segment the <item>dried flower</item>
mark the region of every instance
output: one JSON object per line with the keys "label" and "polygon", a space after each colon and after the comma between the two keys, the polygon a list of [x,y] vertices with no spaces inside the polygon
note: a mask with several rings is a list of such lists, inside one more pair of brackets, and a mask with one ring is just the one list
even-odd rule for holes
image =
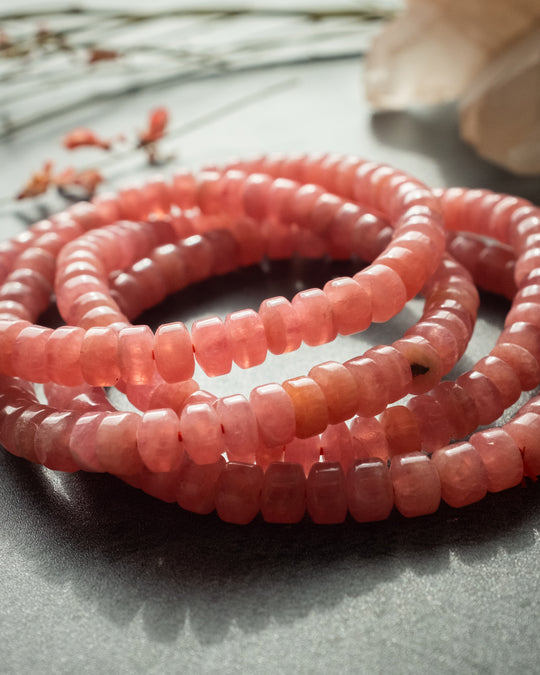
{"label": "dried flower", "polygon": [[[408,0],[407,11],[388,24],[374,42],[366,63],[366,88],[369,101],[378,109],[399,109],[415,103],[437,103],[462,97],[461,112],[461,134],[485,157],[518,173],[540,173],[540,1],[534,0]],[[489,124],[484,118],[488,110]]]}
{"label": "dried flower", "polygon": [[62,142],[65,148],[70,150],[84,146],[94,146],[106,150],[110,150],[111,146],[111,141],[100,138],[95,132],[90,129],[81,127],[72,130],[65,135]]}
{"label": "dried flower", "polygon": [[35,197],[44,193],[48,190],[51,184],[52,176],[53,162],[49,160],[44,163],[42,169],[32,174],[30,178],[24,186],[22,190],[17,194],[16,199],[21,200]]}
{"label": "dried flower", "polygon": [[160,107],[150,111],[148,127],[143,131],[138,133],[139,147],[143,147],[147,145],[155,143],[163,137],[168,123],[168,111],[165,107]]}

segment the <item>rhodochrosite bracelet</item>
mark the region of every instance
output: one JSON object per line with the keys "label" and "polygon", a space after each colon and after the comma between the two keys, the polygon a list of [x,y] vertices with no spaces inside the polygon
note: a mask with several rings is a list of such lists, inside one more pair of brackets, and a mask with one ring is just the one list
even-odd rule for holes
{"label": "rhodochrosite bracelet", "polygon": [[[406,517],[434,513],[442,499],[452,506],[463,506],[540,474],[540,400],[533,398],[504,426],[475,431],[497,420],[503,411],[540,383],[540,210],[525,200],[482,190],[453,189],[433,191],[408,175],[385,165],[349,157],[325,156],[266,157],[191,174],[182,172],[72,206],[0,246],[0,442],[12,453],[55,470],[109,472],[155,496],[201,514],[213,512],[231,523],[248,523],[260,512],[267,522],[295,523],[308,513],[316,523],[340,523],[349,514],[360,522],[385,519],[394,507]],[[247,309],[195,321],[190,330],[180,321],[163,325],[156,331],[130,322],[142,312],[189,284],[267,259],[285,259],[295,255],[368,261],[354,276],[331,279],[323,287],[265,300],[257,311]],[[194,379],[196,364],[209,376],[227,375],[233,364],[246,369],[264,362],[267,352],[280,354],[358,332],[394,316],[419,292],[425,297],[422,317],[392,344],[375,347],[348,361],[326,361],[291,379],[256,386],[247,398],[239,394],[218,397],[200,388]],[[455,381],[442,379],[464,354],[472,334],[479,304],[477,285],[512,299],[512,306],[494,349]],[[54,295],[65,325],[55,330],[34,324]],[[115,386],[141,413],[115,409],[102,388]],[[39,401],[34,383],[42,383],[46,403]]]}

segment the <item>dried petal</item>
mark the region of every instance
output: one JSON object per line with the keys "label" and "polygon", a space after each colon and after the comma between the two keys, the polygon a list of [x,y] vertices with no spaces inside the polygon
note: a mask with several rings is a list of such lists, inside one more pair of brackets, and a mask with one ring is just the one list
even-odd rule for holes
{"label": "dried petal", "polygon": [[105,150],[109,150],[111,146],[111,142],[101,138],[94,132],[90,129],[81,127],[72,130],[66,134],[63,139],[63,144],[66,149],[74,149],[83,146],[93,146],[101,148]]}
{"label": "dried petal", "polygon": [[116,50],[99,48],[93,48],[89,49],[87,57],[87,63],[91,64],[102,61],[109,60],[115,60],[120,57],[120,53]]}
{"label": "dried petal", "polygon": [[159,107],[150,112],[148,128],[143,131],[138,133],[139,147],[142,147],[152,143],[155,143],[163,137],[168,123],[168,110],[163,107]]}
{"label": "dried petal", "polygon": [[15,198],[19,200],[30,198],[37,196],[46,192],[51,184],[53,163],[52,161],[46,161],[41,170],[32,174],[30,178],[23,188]]}

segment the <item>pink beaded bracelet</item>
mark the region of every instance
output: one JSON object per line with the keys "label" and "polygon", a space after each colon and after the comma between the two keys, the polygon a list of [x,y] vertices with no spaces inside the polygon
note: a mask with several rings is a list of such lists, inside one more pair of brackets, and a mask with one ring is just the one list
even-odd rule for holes
{"label": "pink beaded bracelet", "polygon": [[[484,484],[494,491],[520,482],[524,463],[527,475],[536,475],[538,448],[533,444],[518,452],[521,469],[518,480],[517,446],[509,438],[523,433],[523,424],[490,433],[480,432],[454,448],[439,448],[445,442],[444,423],[454,436],[471,431],[479,421],[479,407],[486,424],[502,406],[514,402],[522,389],[533,388],[538,382],[538,311],[537,263],[538,211],[523,200],[483,193],[449,191],[438,195],[450,227],[457,213],[471,231],[493,235],[515,247],[518,258],[515,268],[519,290],[505,330],[494,351],[458,383],[442,383],[430,395],[413,398],[406,406],[394,406],[382,414],[380,421],[356,418],[350,430],[343,422],[332,424],[320,439],[313,437],[286,444],[276,465],[279,452],[258,452],[256,464],[218,459],[207,464],[188,455],[197,450],[184,440],[184,428],[204,426],[199,438],[213,428],[209,449],[216,442],[223,451],[235,442],[230,431],[215,424],[218,407],[194,392],[189,398],[198,413],[183,422],[170,410],[148,410],[141,418],[133,413],[112,413],[105,400],[94,400],[87,387],[74,397],[75,411],[85,411],[82,417],[39,405],[26,384],[6,378],[1,391],[9,406],[4,409],[0,440],[20,455],[52,465],[59,460],[69,466],[122,474],[145,490],[202,513],[216,508],[220,516],[233,522],[248,522],[260,508],[265,519],[275,522],[293,522],[301,518],[306,508],[316,522],[339,522],[348,509],[357,520],[371,520],[386,516],[393,503],[405,516],[432,512],[442,497],[456,507],[480,498]],[[423,208],[416,183],[406,189],[407,180],[388,169],[352,160],[258,160],[253,169],[304,179],[321,169],[317,179],[322,186],[347,196],[353,188],[360,195],[370,175],[372,202],[397,204],[396,192],[418,218]],[[77,232],[69,217],[58,216],[59,231],[38,223],[31,234],[3,247],[0,261],[8,274],[12,260],[25,257],[24,264],[13,270],[34,269],[46,280],[51,260],[32,244],[41,237],[52,247]],[[453,241],[455,252],[475,263],[474,273],[493,289],[512,294],[509,274],[514,262],[508,249],[493,246],[488,249],[464,238]],[[288,399],[308,400],[313,413],[331,410],[331,387],[320,396],[320,387],[312,376],[289,386]],[[248,421],[242,427],[242,438],[256,444],[266,416],[251,417],[245,399],[236,401],[236,418]],[[214,211],[228,182],[218,174],[202,181],[200,191],[207,210]],[[24,303],[7,298],[0,308],[7,314],[0,338],[8,346],[21,323],[14,320]],[[275,213],[286,214],[292,190],[289,183],[273,181],[271,204]],[[351,237],[349,225],[325,238],[333,255],[343,256]],[[156,181],[141,191],[163,217],[163,201],[156,201],[156,194],[163,194],[164,182]],[[87,229],[98,224],[90,207],[74,208]],[[261,208],[261,186],[271,179],[259,175],[253,180],[256,208]],[[344,381],[343,371],[316,366],[319,377],[329,377]],[[63,387],[49,388],[49,403],[60,407]],[[429,344],[434,338],[429,319],[419,325],[427,336],[414,335]],[[114,214],[115,202],[111,198],[97,201],[102,213]],[[134,218],[138,194],[119,195],[118,202],[129,203]],[[380,449],[382,434],[392,459],[389,473]],[[180,193],[188,194],[189,177],[183,174],[175,183]],[[372,447],[383,459],[371,460],[365,446],[371,433]],[[442,306],[455,311],[455,294],[446,295]],[[537,408],[533,402],[524,416],[533,424]],[[45,442],[51,435],[63,440],[57,447]],[[295,414],[305,414],[305,404],[293,406]],[[88,431],[94,442],[79,447]],[[436,449],[431,460],[419,448]],[[506,274],[493,273],[503,260]],[[431,290],[437,296],[439,282],[433,282]],[[452,491],[459,486],[461,497],[456,498]],[[454,485],[456,475],[462,476],[460,486]],[[483,406],[475,406],[473,398],[480,398]],[[428,204],[434,196],[423,191]],[[308,471],[308,478],[298,463],[299,459]],[[436,422],[421,424],[428,417]],[[157,429],[163,430],[158,444]],[[177,440],[182,428],[182,444]]]}

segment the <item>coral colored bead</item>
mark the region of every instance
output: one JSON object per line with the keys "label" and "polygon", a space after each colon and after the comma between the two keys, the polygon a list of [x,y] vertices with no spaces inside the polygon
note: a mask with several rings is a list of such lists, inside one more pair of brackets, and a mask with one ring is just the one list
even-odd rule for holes
{"label": "coral colored bead", "polygon": [[504,329],[501,333],[498,339],[497,343],[509,343],[518,345],[526,349],[540,364],[540,329],[532,324],[524,322],[518,322]]}
{"label": "coral colored bead", "polygon": [[172,409],[154,409],[144,413],[139,422],[137,434],[137,446],[139,454],[145,465],[150,471],[158,473],[175,471],[180,467],[184,454],[184,447],[179,438],[180,424],[178,417]]}
{"label": "coral colored bead", "polygon": [[37,458],[35,450],[35,440],[37,432],[41,424],[54,410],[50,407],[39,404],[35,404],[27,407],[16,419],[13,426],[12,445],[7,441],[6,446],[14,455],[36,462]]}
{"label": "coral colored bead", "polygon": [[197,464],[188,457],[186,457],[179,475],[177,493],[177,501],[182,508],[200,514],[208,514],[214,511],[217,482],[226,465],[224,458],[220,456],[215,463],[201,465]]}
{"label": "coral colored bead", "polygon": [[120,371],[118,363],[118,333],[113,327],[95,327],[89,329],[86,333],[81,344],[80,361],[81,370],[85,381],[89,384],[96,386],[105,386],[114,385],[120,378]]}
{"label": "coral colored bead", "polygon": [[226,452],[229,460],[248,463],[254,461],[256,452],[259,442],[259,432],[256,417],[248,400],[243,396],[239,394],[218,399],[214,405],[217,416],[222,429]]}
{"label": "coral colored bead", "polygon": [[456,382],[445,381],[438,384],[429,394],[435,398],[444,408],[450,427],[452,438],[458,439],[472,432],[479,424],[479,414],[477,405],[468,392]]}
{"label": "coral colored bead", "polygon": [[410,388],[412,380],[412,374],[410,364],[403,354],[392,346],[384,345],[372,348],[365,352],[364,357],[369,358],[381,367],[381,375],[384,379],[388,397],[388,402],[394,402],[404,397],[408,392]]}
{"label": "coral colored bead", "polygon": [[413,454],[404,456],[393,456],[390,467],[390,474],[393,486],[395,505],[398,511],[405,517],[413,517],[431,514],[438,509],[441,497],[441,486],[438,473],[428,456],[423,454]]}
{"label": "coral colored bead", "polygon": [[295,310],[289,301],[281,296],[279,296],[262,301],[259,310],[259,315],[263,323],[266,335],[268,350],[275,355],[297,350],[300,346],[302,339],[302,335],[300,321]]}
{"label": "coral colored bead", "polygon": [[412,398],[407,401],[405,405],[413,414],[417,424],[420,435],[422,449],[428,452],[431,452],[448,444],[451,438],[451,429],[443,405],[432,397],[424,394]]}
{"label": "coral colored bead", "polygon": [[152,380],[155,372],[155,367],[153,357],[154,336],[151,330],[148,326],[143,325],[139,326],[130,326],[121,330],[118,336],[118,361],[122,379],[126,382],[134,384],[143,384]]}
{"label": "coral colored bead", "polygon": [[475,369],[460,376],[456,381],[459,386],[463,387],[473,400],[478,411],[478,423],[481,425],[490,424],[499,417],[503,413],[504,409],[502,398],[497,388],[490,379]]}
{"label": "coral colored bead", "polygon": [[301,465],[306,475],[308,475],[314,463],[319,462],[321,446],[321,442],[319,436],[315,435],[307,438],[295,438],[289,443],[285,445],[283,456],[283,461],[291,463],[295,463]]}
{"label": "coral colored bead", "polygon": [[220,422],[213,407],[207,403],[189,403],[183,408],[180,418],[181,434],[185,449],[196,463],[203,464],[215,462],[224,450],[224,440]]}
{"label": "coral colored bead", "polygon": [[437,323],[423,319],[405,332],[404,337],[415,336],[420,336],[427,340],[435,349],[441,360],[442,374],[445,375],[454,367],[459,357],[459,349],[457,340],[450,329]]}
{"label": "coral colored bead", "polygon": [[349,360],[343,364],[353,376],[357,387],[358,405],[357,414],[363,417],[370,417],[381,412],[385,408],[388,401],[388,390],[381,372],[381,367],[371,359],[362,357]]}
{"label": "coral colored bead", "polygon": [[256,465],[230,462],[219,476],[216,487],[216,510],[220,518],[225,521],[236,524],[246,524],[252,521],[258,513],[260,507],[264,473],[262,468]]}
{"label": "coral colored bead", "polygon": [[269,207],[270,193],[270,189],[273,183],[272,179],[265,175],[259,174],[252,174],[246,178],[243,196],[243,206],[244,210],[247,215],[256,219],[261,219],[267,216]]}
{"label": "coral colored bead", "polygon": [[424,338],[420,336],[403,337],[392,344],[392,346],[402,353],[408,361],[410,365],[412,374],[412,380],[409,392],[415,394],[421,394],[433,388],[441,380],[443,367],[441,359],[430,343]]}
{"label": "coral colored bead", "polygon": [[397,455],[402,455],[419,452],[421,448],[421,439],[418,425],[414,416],[406,406],[400,405],[388,407],[381,415],[380,420],[381,424],[387,439],[390,456]]}
{"label": "coral colored bead", "polygon": [[540,415],[531,412],[519,415],[503,426],[502,429],[511,436],[517,445],[523,458],[524,472],[526,476],[535,479],[540,473]]}
{"label": "coral colored bead", "polygon": [[227,337],[231,346],[234,362],[242,368],[249,368],[260,364],[265,360],[267,351],[267,344],[264,326],[262,320],[254,310],[246,309],[229,314],[226,319],[224,324]]}
{"label": "coral colored bead", "polygon": [[307,375],[318,384],[324,394],[328,410],[328,420],[330,424],[336,424],[352,417],[358,411],[358,390],[353,374],[343,365],[334,361],[329,361],[314,366]]}
{"label": "coral colored bead", "polygon": [[199,365],[208,376],[212,377],[225,374],[229,372],[232,366],[233,356],[233,352],[229,337],[222,320],[218,316],[200,320],[194,321],[191,331],[191,336],[195,357]]}
{"label": "coral colored bead", "polygon": [[347,501],[349,511],[352,517],[359,522],[372,522],[386,519],[392,511],[394,500],[392,481],[385,462],[375,458],[356,461],[348,470],[346,478]]}
{"label": "coral colored bead", "polygon": [[389,458],[389,451],[387,439],[382,426],[377,418],[373,417],[363,417],[357,416],[352,421],[350,429],[351,437],[354,441],[353,447],[355,459],[365,459],[378,458],[385,461]]}
{"label": "coral colored bead", "polygon": [[255,459],[255,464],[259,465],[264,471],[272,463],[284,461],[284,449],[282,446],[274,447],[268,447],[262,444],[260,444],[257,449]]}
{"label": "coral colored bead", "polygon": [[251,392],[249,401],[256,417],[262,441],[267,447],[283,446],[294,438],[296,429],[295,410],[291,398],[282,386],[276,383],[271,383],[254,388]]}
{"label": "coral colored bead", "polygon": [[293,297],[292,305],[296,312],[299,319],[303,341],[308,345],[313,346],[328,343],[335,339],[337,332],[330,301],[323,291],[319,289],[309,289],[298,293]]}
{"label": "coral colored bead", "polygon": [[329,421],[328,405],[322,389],[312,378],[303,376],[286,380],[283,384],[283,388],[290,397],[294,407],[296,426],[296,436],[299,438],[306,438],[324,431]]}
{"label": "coral colored bead", "polygon": [[365,330],[371,323],[372,316],[371,299],[371,289],[369,283],[363,279],[359,281],[346,277],[340,277],[326,283],[323,290],[330,302],[334,323],[338,333],[342,335],[348,335]]}
{"label": "coral colored bead", "polygon": [[68,472],[74,472],[80,468],[71,455],[69,442],[73,428],[79,417],[77,413],[66,411],[58,411],[50,414],[42,420],[36,430],[34,442],[36,459],[45,466],[53,470]]}
{"label": "coral colored bead", "polygon": [[96,454],[96,439],[97,431],[101,423],[105,416],[105,412],[90,412],[82,415],[76,422],[72,429],[69,440],[69,447],[71,455],[78,467],[86,471],[95,472],[102,472],[105,470]]}
{"label": "coral colored bead", "polygon": [[389,267],[376,263],[368,267],[354,275],[353,279],[359,283],[363,284],[367,281],[369,284],[371,293],[372,315],[373,322],[385,322],[394,316],[402,310],[407,300],[407,293],[406,288],[398,273]]}
{"label": "coral colored bead", "polygon": [[474,446],[467,442],[462,442],[445,447],[433,453],[432,462],[438,472],[441,484],[441,494],[444,501],[451,506],[460,507],[468,505],[480,500],[485,496],[488,485],[488,476],[481,458]]}
{"label": "coral colored bead", "polygon": [[181,322],[175,322],[161,325],[156,332],[154,339],[154,353],[156,369],[166,382],[179,382],[190,379],[193,375],[195,366],[191,336],[185,325]]}
{"label": "coral colored bead", "polygon": [[346,472],[356,457],[356,439],[353,438],[347,425],[343,422],[338,424],[329,424],[325,431],[321,434],[319,443],[324,461],[329,462],[338,462]]}
{"label": "coral colored bead", "polygon": [[136,413],[124,412],[110,413],[102,419],[97,430],[95,451],[97,459],[106,471],[118,475],[130,475],[135,474],[142,470],[143,464],[137,449],[137,434],[140,417]]}
{"label": "coral colored bead", "polygon": [[6,375],[11,376],[15,375],[12,359],[13,348],[18,337],[22,330],[31,326],[30,322],[24,321],[16,321],[0,320],[0,372]]}
{"label": "coral colored bead", "polygon": [[261,501],[261,513],[264,520],[271,523],[297,523],[303,519],[306,508],[306,480],[303,469],[299,464],[282,462],[270,464],[265,472],[262,488]]}
{"label": "coral colored bead", "polygon": [[490,356],[497,357],[512,367],[519,379],[521,390],[528,391],[534,389],[540,382],[540,368],[536,359],[527,349],[516,344],[510,343],[497,343],[490,353]]}
{"label": "coral colored bead", "polygon": [[46,346],[49,338],[53,332],[51,329],[38,326],[29,326],[24,328],[18,335],[13,345],[11,360],[14,369],[17,375],[26,380],[36,382],[47,382],[48,378],[45,355]]}
{"label": "coral colored bead", "polygon": [[523,458],[513,438],[503,429],[494,428],[478,432],[472,435],[469,440],[480,456],[485,467],[487,475],[487,488],[489,492],[496,492],[513,487],[521,483],[523,476]]}
{"label": "coral colored bead", "polygon": [[347,514],[346,484],[344,471],[339,463],[321,462],[313,465],[307,479],[306,486],[306,500],[308,513],[314,522],[320,524],[334,524],[343,522]]}

